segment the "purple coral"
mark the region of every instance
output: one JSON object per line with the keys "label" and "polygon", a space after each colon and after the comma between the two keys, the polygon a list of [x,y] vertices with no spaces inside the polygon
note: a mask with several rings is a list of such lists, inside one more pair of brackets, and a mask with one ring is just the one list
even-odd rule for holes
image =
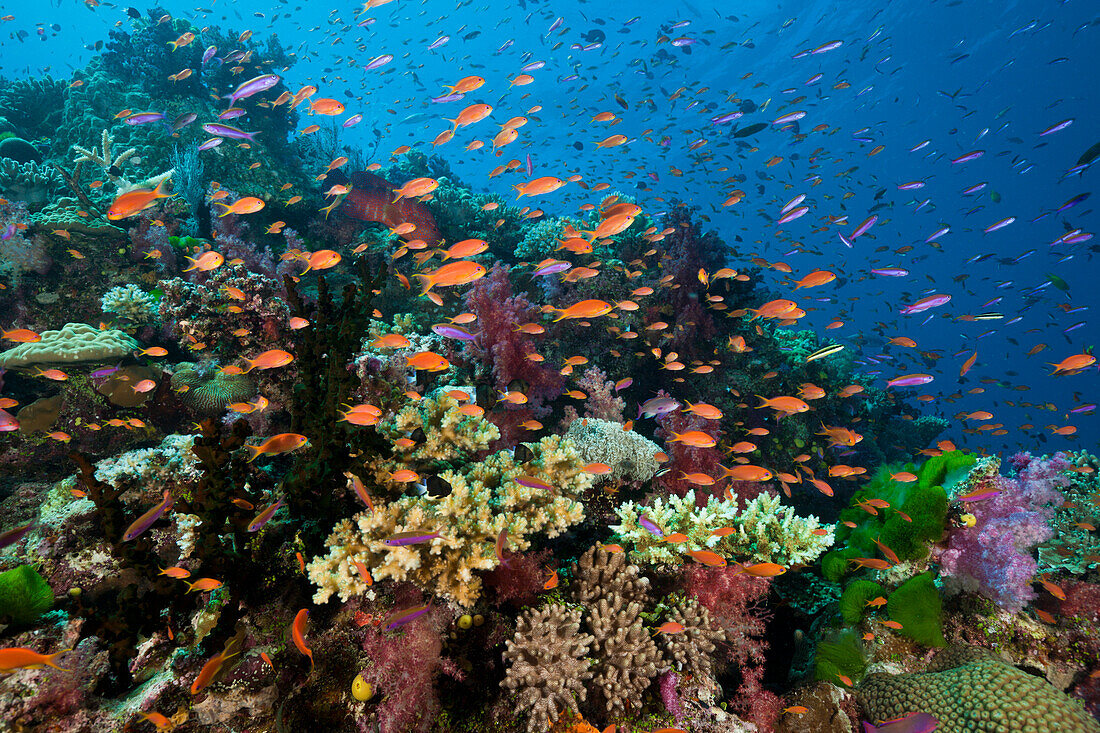
{"label": "purple coral", "polygon": [[661,698],[667,711],[672,714],[676,722],[680,723],[684,717],[684,713],[677,688],[678,680],[678,676],[676,672],[671,669],[659,675],[658,680],[658,684]]}
{"label": "purple coral", "polygon": [[969,507],[976,520],[975,526],[955,529],[949,535],[946,550],[940,555],[941,575],[948,580],[948,587],[980,593],[1007,610],[1016,612],[1036,596],[1030,584],[1036,573],[1037,563],[1031,553],[1034,547],[1053,535],[1049,523],[1055,508],[1064,500],[1058,489],[1069,481],[1060,473],[1070,465],[1063,453],[1037,459],[1025,453],[1013,457],[1012,462],[1019,470],[1015,478],[996,476],[988,480],[988,487],[1002,492],[993,498],[974,503]]}

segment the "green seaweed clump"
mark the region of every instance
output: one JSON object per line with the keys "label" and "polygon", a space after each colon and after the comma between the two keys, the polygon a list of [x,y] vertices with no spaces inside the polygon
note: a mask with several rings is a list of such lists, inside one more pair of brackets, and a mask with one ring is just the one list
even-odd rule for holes
{"label": "green seaweed clump", "polygon": [[878,597],[885,596],[885,589],[878,583],[868,580],[857,579],[853,581],[844,589],[839,602],[840,613],[845,623],[851,625],[858,624],[861,620],[867,607],[866,603]]}
{"label": "green seaweed clump", "polygon": [[53,604],[54,596],[52,589],[33,567],[24,564],[0,574],[0,617],[6,617],[15,623],[24,625],[33,623],[37,618],[50,609]]}
{"label": "green seaweed clump", "polygon": [[939,592],[935,586],[931,572],[925,572],[910,579],[890,594],[887,603],[887,612],[892,620],[902,625],[897,632],[922,645],[932,647],[945,647],[946,641],[942,632],[942,601]]}
{"label": "green seaweed clump", "polygon": [[816,680],[850,685],[855,684],[866,670],[867,662],[863,646],[857,633],[851,629],[841,631],[830,639],[819,642],[816,649],[814,676]]}

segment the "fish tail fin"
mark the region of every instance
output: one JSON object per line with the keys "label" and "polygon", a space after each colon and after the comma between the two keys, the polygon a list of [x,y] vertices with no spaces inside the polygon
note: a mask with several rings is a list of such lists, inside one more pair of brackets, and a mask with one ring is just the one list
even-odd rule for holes
{"label": "fish tail fin", "polygon": [[62,671],[71,671],[71,668],[64,668],[59,666],[55,663],[55,659],[61,655],[73,650],[72,646],[49,655],[48,657],[44,662],[45,665],[49,666]]}
{"label": "fish tail fin", "polygon": [[218,214],[218,218],[222,218],[230,213],[231,205],[229,205],[219,201],[213,202],[214,205],[221,205],[226,209],[222,213]]}
{"label": "fish tail fin", "polygon": [[422,290],[420,294],[422,296],[428,294],[434,285],[434,281],[429,275],[417,274],[413,276],[421,280]]}
{"label": "fish tail fin", "polygon": [[762,409],[769,406],[769,400],[761,395],[753,395],[761,400],[761,404],[757,406],[756,410],[757,409]]}
{"label": "fish tail fin", "polygon": [[247,462],[250,463],[254,461],[262,454],[262,450],[261,446],[245,445],[244,447],[249,450],[251,454]]}
{"label": "fish tail fin", "polygon": [[566,315],[565,309],[553,309],[561,314],[551,322],[555,323],[565,319]]}
{"label": "fish tail fin", "polygon": [[174,41],[170,41],[165,44],[171,47],[173,52],[177,50],[178,46],[178,44]]}

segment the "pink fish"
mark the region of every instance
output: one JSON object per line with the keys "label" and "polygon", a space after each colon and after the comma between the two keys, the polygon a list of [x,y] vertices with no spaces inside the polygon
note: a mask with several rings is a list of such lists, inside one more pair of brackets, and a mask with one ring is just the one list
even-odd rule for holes
{"label": "pink fish", "polygon": [[887,387],[905,387],[922,385],[934,381],[934,376],[927,374],[910,374],[896,377],[888,381]]}
{"label": "pink fish", "polygon": [[946,294],[935,294],[921,299],[914,303],[900,310],[899,312],[906,315],[919,313],[945,304],[951,300],[951,296]]}
{"label": "pink fish", "polygon": [[881,722],[877,725],[866,722],[862,723],[864,733],[931,733],[938,728],[939,722],[934,716],[928,713],[912,713],[905,716]]}

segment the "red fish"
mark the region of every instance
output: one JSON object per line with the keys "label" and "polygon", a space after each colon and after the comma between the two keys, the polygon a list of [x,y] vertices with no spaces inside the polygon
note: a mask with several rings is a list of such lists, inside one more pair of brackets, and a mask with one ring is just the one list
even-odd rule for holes
{"label": "red fish", "polygon": [[381,223],[392,229],[403,223],[412,223],[417,228],[402,237],[407,241],[417,239],[424,240],[431,248],[436,246],[442,241],[435,220],[427,206],[415,199],[405,198],[393,202],[393,185],[381,177],[365,172],[354,172],[350,178],[352,188],[338,210],[347,217],[364,221]]}

